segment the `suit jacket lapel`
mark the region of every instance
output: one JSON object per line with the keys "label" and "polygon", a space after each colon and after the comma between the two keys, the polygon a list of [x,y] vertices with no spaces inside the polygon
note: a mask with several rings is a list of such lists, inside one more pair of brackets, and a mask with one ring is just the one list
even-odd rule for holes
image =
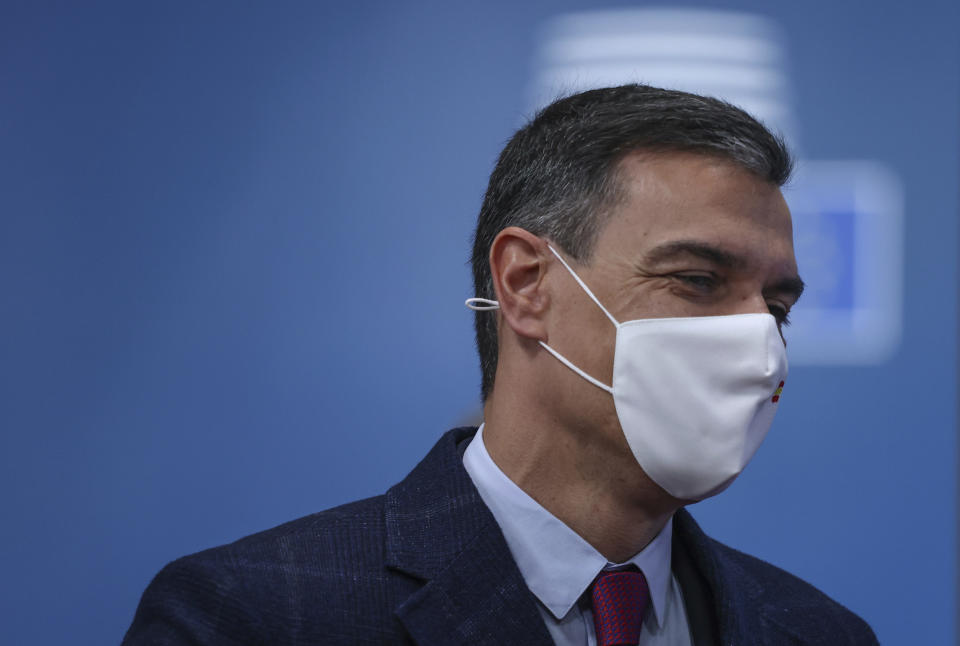
{"label": "suit jacket lapel", "polygon": [[682,509],[674,515],[675,540],[679,540],[706,583],[713,601],[713,609],[716,614],[721,643],[742,646],[773,644],[804,644],[802,637],[780,623],[777,619],[777,610],[766,603],[764,591],[756,579],[737,564],[719,553],[714,542],[706,536],[687,511]]}
{"label": "suit jacket lapel", "polygon": [[552,644],[532,595],[527,588],[494,518],[486,507],[462,466],[462,452],[457,446],[472,436],[476,429],[456,429],[445,436],[407,478],[386,494],[387,564],[393,569],[426,583],[394,612],[417,644]]}
{"label": "suit jacket lapel", "polygon": [[417,644],[552,644],[534,601],[509,554],[502,552],[506,547],[501,536],[491,533],[479,535],[464,551],[399,608],[397,615]]}

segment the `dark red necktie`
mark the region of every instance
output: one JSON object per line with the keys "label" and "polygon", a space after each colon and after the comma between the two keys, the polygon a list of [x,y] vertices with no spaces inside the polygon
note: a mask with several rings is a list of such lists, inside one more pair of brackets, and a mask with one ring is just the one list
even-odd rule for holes
{"label": "dark red necktie", "polygon": [[639,640],[643,618],[650,601],[648,584],[642,572],[635,570],[602,571],[592,584],[592,609],[598,646],[636,646]]}

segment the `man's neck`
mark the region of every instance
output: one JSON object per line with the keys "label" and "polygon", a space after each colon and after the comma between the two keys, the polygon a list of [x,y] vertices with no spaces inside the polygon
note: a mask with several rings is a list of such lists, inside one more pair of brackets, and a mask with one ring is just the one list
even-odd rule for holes
{"label": "man's neck", "polygon": [[624,562],[644,548],[661,530],[672,515],[684,503],[671,497],[647,477],[629,451],[612,451],[608,443],[591,441],[589,434],[575,433],[559,427],[545,416],[520,414],[506,410],[494,401],[488,401],[485,410],[484,440],[488,453],[503,473],[541,505],[582,537],[611,562]]}

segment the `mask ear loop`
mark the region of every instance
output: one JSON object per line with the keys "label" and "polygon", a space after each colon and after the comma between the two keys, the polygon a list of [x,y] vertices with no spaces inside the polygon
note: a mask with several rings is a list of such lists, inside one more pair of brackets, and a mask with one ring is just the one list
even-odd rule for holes
{"label": "mask ear loop", "polygon": [[[619,323],[600,302],[589,288],[569,265],[566,261],[551,245],[547,245],[549,249],[563,265],[575,280],[612,323],[615,327],[619,327]],[[473,297],[465,300],[465,306],[470,309],[476,311],[493,311],[499,309],[499,303],[495,300],[478,297]]]}
{"label": "mask ear loop", "polygon": [[613,388],[596,379],[585,372],[552,348],[543,341],[539,341],[539,344],[552,355],[567,367],[592,384],[613,395]]}
{"label": "mask ear loop", "polygon": [[476,311],[491,311],[500,309],[498,301],[479,297],[473,297],[465,300],[465,306],[470,309]]}
{"label": "mask ear loop", "polygon": [[[585,283],[570,266],[567,262],[553,246],[548,244],[547,246],[591,299],[601,310],[613,324],[615,327],[619,328],[619,323],[601,303]],[[541,340],[540,345],[562,363],[587,381],[612,395],[614,389],[595,378],[585,372]]]}
{"label": "mask ear loop", "polygon": [[[613,388],[589,375],[543,341],[539,341],[540,345],[559,361],[590,383],[613,395]],[[619,327],[619,323],[600,302],[593,293],[559,253],[549,244],[548,247],[586,293],[616,327]],[[475,311],[490,311],[499,309],[499,301],[478,297],[465,299],[465,307]]]}
{"label": "mask ear loop", "polygon": [[563,265],[585,292],[602,311],[613,324],[615,327],[619,327],[619,323],[600,302],[593,293],[566,261],[552,246],[548,244],[549,249]]}

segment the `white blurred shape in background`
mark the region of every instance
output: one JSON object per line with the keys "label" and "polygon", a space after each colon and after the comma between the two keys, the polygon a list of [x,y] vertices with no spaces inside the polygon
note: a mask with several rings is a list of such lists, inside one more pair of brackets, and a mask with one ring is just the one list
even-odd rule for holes
{"label": "white blurred shape in background", "polygon": [[899,347],[902,326],[903,240],[903,198],[900,180],[888,169],[874,161],[816,161],[801,158],[798,121],[793,110],[783,31],[772,20],[753,14],[715,10],[651,9],[597,11],[559,15],[547,23],[542,31],[529,95],[532,107],[539,108],[564,95],[592,88],[635,82],[718,97],[743,108],[787,140],[798,159],[796,176],[783,192],[793,212],[797,260],[809,290],[791,316],[793,322],[788,332],[791,364],[875,364],[885,362]]}

